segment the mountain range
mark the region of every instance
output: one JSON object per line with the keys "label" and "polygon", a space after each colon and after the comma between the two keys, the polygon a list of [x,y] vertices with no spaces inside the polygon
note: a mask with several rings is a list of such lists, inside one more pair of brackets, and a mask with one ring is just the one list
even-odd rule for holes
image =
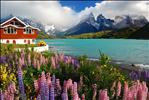
{"label": "mountain range", "polygon": [[148,22],[148,20],[143,16],[134,15],[132,16],[126,15],[120,16],[116,16],[114,20],[105,18],[102,14],[98,15],[96,19],[96,21],[94,16],[91,12],[89,15],[82,20],[75,26],[69,29],[65,32],[65,35],[77,35],[87,33],[93,32],[97,32],[107,30],[116,30],[125,28],[130,27],[136,27],[140,28],[147,24]]}
{"label": "mountain range", "polygon": [[[92,33],[103,31],[110,30],[115,33],[121,32],[125,30],[125,31],[128,30],[135,29],[139,29],[147,24],[148,24],[148,20],[143,16],[139,15],[129,15],[115,16],[115,18],[113,19],[109,19],[104,16],[101,14],[99,14],[95,19],[95,15],[94,17],[93,13],[90,13],[90,14],[86,16],[77,24],[69,29],[65,31],[60,30],[54,25],[50,23],[48,25],[38,21],[34,19],[26,18],[21,17],[19,16],[20,19],[26,23],[38,28],[43,32],[41,35],[43,35],[44,32],[45,33],[53,37],[60,37],[74,35],[78,35],[86,33],[89,33],[94,32]],[[133,38],[135,34],[137,34],[137,37],[140,31],[138,31],[138,33],[134,33],[134,35],[132,35]],[[145,27],[144,30],[147,30]],[[9,15],[12,16],[14,15]]]}

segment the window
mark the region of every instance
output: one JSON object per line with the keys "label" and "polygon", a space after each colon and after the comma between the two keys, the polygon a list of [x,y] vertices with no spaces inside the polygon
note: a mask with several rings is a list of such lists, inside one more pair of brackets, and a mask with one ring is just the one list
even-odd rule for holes
{"label": "window", "polygon": [[28,44],[30,44],[30,40],[28,40]]}
{"label": "window", "polygon": [[17,41],[13,40],[13,44],[16,44],[16,42]]}
{"label": "window", "polygon": [[24,32],[27,34],[32,34],[33,32],[33,30],[32,29],[28,27],[29,28],[24,29]]}
{"label": "window", "polygon": [[8,27],[4,29],[4,32],[7,34],[16,34],[16,28],[12,27]]}
{"label": "window", "polygon": [[6,43],[9,43],[9,40],[7,40]]}

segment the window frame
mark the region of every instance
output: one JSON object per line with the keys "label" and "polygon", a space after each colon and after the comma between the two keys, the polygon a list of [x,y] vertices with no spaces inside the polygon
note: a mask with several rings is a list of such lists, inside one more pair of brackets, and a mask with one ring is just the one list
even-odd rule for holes
{"label": "window frame", "polygon": [[11,26],[7,26],[9,27],[4,28],[4,33],[7,34],[17,34],[17,28]]}
{"label": "window frame", "polygon": [[34,30],[30,27],[26,27],[24,30],[24,34],[34,34]]}

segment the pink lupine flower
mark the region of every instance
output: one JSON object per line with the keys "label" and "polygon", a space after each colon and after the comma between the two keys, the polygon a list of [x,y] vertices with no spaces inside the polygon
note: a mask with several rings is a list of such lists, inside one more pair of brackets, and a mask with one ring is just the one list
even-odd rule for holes
{"label": "pink lupine flower", "polygon": [[128,89],[129,87],[128,86],[128,82],[125,81],[124,84],[124,89],[123,100],[127,100]]}
{"label": "pink lupine flower", "polygon": [[37,68],[39,71],[40,67],[40,62],[37,60],[36,64],[37,62]]}
{"label": "pink lupine flower", "polygon": [[143,83],[140,83],[137,95],[137,100],[146,100],[147,98],[148,89],[145,82],[141,82]]}
{"label": "pink lupine flower", "polygon": [[147,100],[149,100],[149,91],[147,94]]}
{"label": "pink lupine flower", "polygon": [[47,73],[46,75],[47,79],[48,80],[46,80],[49,87],[51,86],[51,80],[50,73]]}
{"label": "pink lupine flower", "polygon": [[15,83],[13,82],[12,82],[6,87],[8,88],[4,91],[4,95],[1,90],[1,96],[0,94],[1,98],[0,96],[1,100],[14,100],[14,95],[16,91]]}
{"label": "pink lupine flower", "polygon": [[31,57],[30,52],[27,57],[29,67],[31,64]]}
{"label": "pink lupine flower", "polygon": [[115,93],[116,81],[114,81],[111,88],[112,93],[112,97],[116,96],[115,95]]}
{"label": "pink lupine flower", "polygon": [[85,100],[85,94],[82,94],[81,99],[81,100]]}
{"label": "pink lupine flower", "polygon": [[64,54],[60,54],[60,60],[61,62],[64,61]]}
{"label": "pink lupine flower", "polygon": [[118,81],[117,86],[117,96],[119,97],[121,93],[121,83],[122,82]]}
{"label": "pink lupine flower", "polygon": [[109,96],[107,94],[107,89],[103,90],[100,90],[99,93],[99,99],[97,100],[109,100]]}
{"label": "pink lupine flower", "polygon": [[97,85],[95,84],[93,84],[92,88],[93,86],[93,95],[92,100],[96,100],[97,90]]}
{"label": "pink lupine flower", "polygon": [[34,80],[34,85],[35,91],[38,91],[39,90],[38,81],[36,80]]}
{"label": "pink lupine flower", "polygon": [[67,84],[67,89],[70,89],[71,88],[73,84],[71,79],[68,79]]}
{"label": "pink lupine flower", "polygon": [[79,98],[77,90],[77,84],[78,83],[74,82],[73,87],[73,100],[79,100]]}
{"label": "pink lupine flower", "polygon": [[51,57],[51,64],[54,69],[56,68],[56,63],[54,57]]}
{"label": "pink lupine flower", "polygon": [[33,64],[34,68],[37,68],[37,63],[35,57],[33,60]]}
{"label": "pink lupine flower", "polygon": [[128,91],[126,96],[126,100],[134,100],[133,92],[129,91]]}

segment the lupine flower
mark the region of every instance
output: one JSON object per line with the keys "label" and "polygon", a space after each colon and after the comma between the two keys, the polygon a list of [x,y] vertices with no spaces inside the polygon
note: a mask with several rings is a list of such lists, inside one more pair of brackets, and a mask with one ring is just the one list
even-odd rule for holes
{"label": "lupine flower", "polygon": [[35,57],[33,60],[33,64],[34,68],[37,68],[37,63]]}
{"label": "lupine flower", "polygon": [[46,80],[49,87],[51,86],[51,80],[50,73],[47,73],[46,75],[47,79],[48,80]]}
{"label": "lupine flower", "polygon": [[114,81],[111,88],[112,93],[112,97],[116,96],[115,95],[115,93],[116,81]]}
{"label": "lupine flower", "polygon": [[126,99],[128,92],[128,87],[129,89],[128,84],[125,80],[124,85],[124,89],[123,100],[127,100],[127,97]]}
{"label": "lupine flower", "polygon": [[37,100],[42,100],[40,94],[37,96]]}
{"label": "lupine flower", "polygon": [[100,90],[99,92],[99,96],[98,100],[109,100],[109,96],[107,94],[107,89],[103,90]]}
{"label": "lupine flower", "polygon": [[0,100],[4,100],[4,96],[2,90],[0,90]]}
{"label": "lupine flower", "polygon": [[63,87],[62,100],[68,100],[68,99],[67,86],[67,81],[64,81],[63,86]]}
{"label": "lupine flower", "polygon": [[45,74],[46,73],[42,72],[40,84],[40,93],[42,100],[46,99],[45,98],[45,85],[46,79]]}
{"label": "lupine flower", "polygon": [[7,88],[4,92],[3,94],[1,90],[1,98],[0,96],[1,100],[14,100],[14,95],[16,91],[15,83],[13,82],[11,82],[7,87]]}
{"label": "lupine flower", "polygon": [[0,63],[2,64],[6,63],[6,56],[0,56]]}
{"label": "lupine flower", "polygon": [[117,96],[119,97],[121,93],[121,83],[122,82],[118,81],[117,86]]}
{"label": "lupine flower", "polygon": [[56,79],[56,94],[59,95],[60,95],[61,91],[61,89],[60,80],[58,79]]}
{"label": "lupine flower", "polygon": [[71,79],[68,79],[67,84],[67,88],[70,89],[71,88],[73,84]]}
{"label": "lupine flower", "polygon": [[45,82],[45,100],[49,100],[49,87],[48,82]]}
{"label": "lupine flower", "polygon": [[84,100],[85,100],[85,94],[82,94],[81,99]]}
{"label": "lupine flower", "polygon": [[54,57],[51,57],[51,64],[54,69],[56,68],[56,63]]}
{"label": "lupine flower", "polygon": [[52,83],[50,89],[50,100],[55,100],[55,87],[54,89],[55,85],[55,75],[53,75],[52,78]]}
{"label": "lupine flower", "polygon": [[40,62],[37,60],[36,64],[37,62],[37,68],[39,71],[41,64],[40,66]]}
{"label": "lupine flower", "polygon": [[73,87],[73,100],[79,100],[79,98],[77,90],[77,84],[78,83],[74,82]]}
{"label": "lupine flower", "polygon": [[26,94],[25,93],[23,80],[21,67],[18,67],[18,77],[19,89],[21,93],[21,96],[23,100],[26,98]]}
{"label": "lupine flower", "polygon": [[34,80],[34,85],[35,91],[38,91],[39,90],[38,81],[36,80]]}
{"label": "lupine flower", "polygon": [[28,60],[27,58],[28,62],[29,67],[31,64],[31,56],[29,52],[28,56]]}
{"label": "lupine flower", "polygon": [[93,89],[93,95],[92,100],[96,100],[97,90],[97,85],[95,84],[94,83],[92,87]]}

